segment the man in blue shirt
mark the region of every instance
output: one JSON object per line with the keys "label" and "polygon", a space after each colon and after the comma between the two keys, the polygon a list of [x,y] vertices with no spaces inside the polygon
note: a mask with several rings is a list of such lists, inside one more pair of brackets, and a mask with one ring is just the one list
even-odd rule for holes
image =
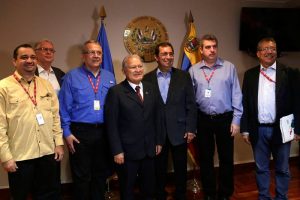
{"label": "man in blue shirt", "polygon": [[[229,199],[232,194],[234,189],[233,178],[233,164],[234,136],[240,132],[240,120],[242,113],[242,96],[235,66],[231,63],[218,57],[218,39],[213,35],[204,35],[200,41],[200,49],[203,60],[191,67],[189,71],[193,82],[196,97],[196,101],[198,108],[198,133],[197,137],[199,142],[199,153],[201,174],[201,178],[204,194],[206,200],[215,200],[213,199],[224,200]],[[217,187],[214,169],[214,160],[215,142],[217,146],[219,161],[219,166],[218,187]]]}
{"label": "man in blue shirt", "polygon": [[115,84],[115,79],[113,74],[103,69],[99,69],[102,62],[102,49],[99,43],[90,39],[84,44],[82,53],[83,65],[70,71],[65,75],[62,87],[59,95],[60,107],[60,111],[63,133],[67,143],[70,153],[70,161],[72,176],[74,184],[74,198],[79,200],[94,199],[104,199],[106,174],[109,166],[109,154],[106,135],[104,131],[104,116],[103,114],[106,95],[109,88]]}
{"label": "man in blue shirt", "polygon": [[157,200],[166,200],[166,194],[165,187],[167,183],[167,171],[169,150],[172,154],[172,158],[174,167],[175,184],[176,188],[175,195],[175,200],[185,200],[186,198],[187,161],[187,143],[191,142],[195,136],[197,120],[197,111],[192,83],[190,76],[188,73],[174,67],[173,68],[174,54],[173,46],[169,42],[164,42],[157,45],[155,49],[155,58],[158,64],[157,68],[151,72],[145,75],[144,80],[153,84],[158,94],[158,101],[164,116],[163,146],[161,154],[156,157],[156,174],[157,178],[156,185],[156,196]]}

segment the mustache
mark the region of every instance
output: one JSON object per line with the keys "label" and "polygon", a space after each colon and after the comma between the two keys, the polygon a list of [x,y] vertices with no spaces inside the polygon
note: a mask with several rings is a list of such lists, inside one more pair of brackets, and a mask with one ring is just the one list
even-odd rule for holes
{"label": "mustache", "polygon": [[133,75],[143,75],[143,73],[141,72],[139,73],[133,73]]}

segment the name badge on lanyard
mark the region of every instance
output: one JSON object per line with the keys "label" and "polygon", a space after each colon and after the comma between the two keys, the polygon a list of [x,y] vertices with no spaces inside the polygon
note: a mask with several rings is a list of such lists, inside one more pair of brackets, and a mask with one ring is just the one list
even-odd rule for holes
{"label": "name badge on lanyard", "polygon": [[211,96],[211,89],[206,89],[205,92],[205,96],[206,98],[210,98]]}
{"label": "name badge on lanyard", "polygon": [[[89,76],[91,75],[87,75],[90,83],[94,91],[95,94],[95,99],[97,95],[100,81],[100,74],[98,74],[97,83],[96,81],[96,86],[94,85],[91,77]],[[94,101],[94,110],[97,111],[101,109],[100,100],[96,100],[96,99]]]}
{"label": "name badge on lanyard", "polygon": [[100,110],[101,108],[100,104],[100,100],[94,100],[94,110]]}
{"label": "name badge on lanyard", "polygon": [[38,125],[42,125],[45,124],[45,123],[42,113],[38,113],[37,115],[36,113],[36,117],[38,124]]}
{"label": "name badge on lanyard", "polygon": [[[202,71],[206,80],[208,84],[208,87],[209,87],[210,80],[211,80],[217,68],[218,67],[214,67],[213,71],[211,72],[210,76],[207,76],[207,75],[202,67]],[[205,95],[204,93],[205,98],[210,98],[212,94],[211,90],[212,89],[208,88],[206,89],[205,90]]]}

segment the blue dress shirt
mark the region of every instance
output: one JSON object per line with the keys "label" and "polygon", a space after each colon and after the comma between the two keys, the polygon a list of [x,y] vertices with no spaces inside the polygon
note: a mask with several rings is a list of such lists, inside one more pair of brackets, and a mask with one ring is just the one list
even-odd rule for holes
{"label": "blue dress shirt", "polygon": [[[204,60],[192,66],[189,70],[193,83],[195,91],[196,101],[199,110],[204,113],[208,115],[222,114],[223,113],[233,111],[233,118],[232,123],[238,125],[240,124],[240,119],[243,111],[242,104],[242,95],[237,74],[235,67],[233,64],[225,60],[218,58],[214,66],[210,67],[206,66]],[[215,71],[209,82],[205,79],[204,71],[208,78],[213,71]],[[205,97],[205,92],[208,88],[211,92],[210,97]]]}
{"label": "blue dress shirt", "polygon": [[[69,72],[65,75],[63,79],[63,83],[59,94],[60,112],[61,120],[61,124],[63,131],[64,137],[68,137],[71,133],[70,126],[71,122],[76,122],[96,124],[103,123],[104,121],[104,105],[106,96],[109,88],[116,84],[115,78],[113,74],[107,70],[101,69],[97,76],[95,78],[94,74],[87,70],[87,69],[84,65],[74,69]],[[95,87],[99,75],[100,77],[100,81],[98,89],[96,95],[87,75],[90,76]],[[94,101],[97,100],[100,102],[100,109],[95,111],[94,106]]]}
{"label": "blue dress shirt", "polygon": [[169,87],[170,83],[171,75],[171,70],[166,73],[163,73],[158,67],[157,72],[157,76],[158,84],[161,96],[165,104],[167,99]]}

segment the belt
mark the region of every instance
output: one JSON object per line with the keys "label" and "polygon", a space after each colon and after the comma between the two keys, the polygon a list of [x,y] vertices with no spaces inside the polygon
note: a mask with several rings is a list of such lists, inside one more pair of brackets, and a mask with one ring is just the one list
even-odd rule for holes
{"label": "belt", "polygon": [[104,126],[104,124],[102,123],[98,123],[94,124],[90,123],[73,122],[71,122],[71,126],[74,126],[88,128],[103,128]]}
{"label": "belt", "polygon": [[232,117],[233,113],[233,111],[228,111],[230,112],[221,113],[223,114],[218,114],[208,115],[202,112],[200,112],[200,115],[208,119],[214,120],[221,119],[225,118]]}
{"label": "belt", "polygon": [[262,127],[274,127],[275,125],[275,123],[259,123],[259,125],[257,126]]}

